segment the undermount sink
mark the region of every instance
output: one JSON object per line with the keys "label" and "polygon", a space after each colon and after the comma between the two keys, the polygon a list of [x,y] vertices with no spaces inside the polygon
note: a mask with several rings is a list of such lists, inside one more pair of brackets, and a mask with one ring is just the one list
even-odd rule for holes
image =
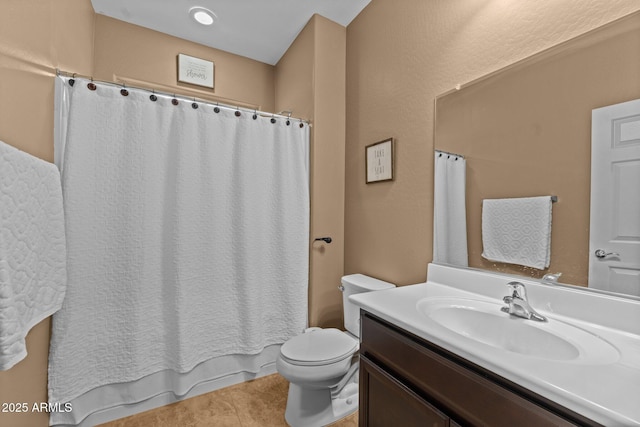
{"label": "undermount sink", "polygon": [[495,348],[529,357],[558,361],[569,361],[592,364],[603,364],[615,362],[619,356],[617,349],[607,342],[589,332],[558,320],[550,319],[545,323],[516,317],[500,311],[502,305],[486,301],[472,299],[440,297],[429,297],[418,301],[416,309],[428,319],[445,328],[469,340]]}

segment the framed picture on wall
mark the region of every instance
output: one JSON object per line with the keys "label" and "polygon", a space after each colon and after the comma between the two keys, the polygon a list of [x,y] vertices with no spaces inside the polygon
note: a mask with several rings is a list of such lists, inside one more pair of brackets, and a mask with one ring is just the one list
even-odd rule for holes
{"label": "framed picture on wall", "polygon": [[179,54],[177,58],[178,62],[178,82],[182,82],[214,89],[214,62],[190,56],[183,54]]}
{"label": "framed picture on wall", "polygon": [[393,159],[394,142],[393,138],[389,138],[382,141],[366,146],[366,153],[365,157],[366,161],[366,184],[378,182],[389,181],[394,180]]}

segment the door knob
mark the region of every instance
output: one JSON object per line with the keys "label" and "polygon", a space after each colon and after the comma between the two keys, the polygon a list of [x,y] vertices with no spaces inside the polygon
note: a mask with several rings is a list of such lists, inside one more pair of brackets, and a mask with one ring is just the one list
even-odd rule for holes
{"label": "door knob", "polygon": [[595,252],[595,256],[599,259],[603,259],[607,257],[613,256],[615,257],[619,257],[621,256],[617,253],[613,252],[606,252],[605,250],[601,249],[597,249]]}

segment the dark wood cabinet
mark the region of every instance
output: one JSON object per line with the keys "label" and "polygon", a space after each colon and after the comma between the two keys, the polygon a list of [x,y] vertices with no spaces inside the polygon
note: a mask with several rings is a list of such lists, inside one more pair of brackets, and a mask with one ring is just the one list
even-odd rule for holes
{"label": "dark wood cabinet", "polygon": [[364,311],[361,322],[360,409],[359,426],[451,426],[527,427],[564,426],[601,426],[596,423],[431,343],[396,327]]}
{"label": "dark wood cabinet", "polygon": [[419,396],[410,389],[364,357],[360,359],[361,387],[365,390],[368,397],[360,408],[360,424],[372,427],[398,426],[409,427],[420,426],[449,427],[449,418]]}

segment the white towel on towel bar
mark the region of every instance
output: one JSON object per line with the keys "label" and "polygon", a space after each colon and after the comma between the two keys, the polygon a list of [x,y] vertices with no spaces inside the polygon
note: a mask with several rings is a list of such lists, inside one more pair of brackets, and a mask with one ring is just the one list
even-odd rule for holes
{"label": "white towel on towel bar", "polygon": [[496,199],[487,199],[483,200],[482,219],[482,225],[483,257],[491,261],[522,265],[539,269],[549,268],[550,258],[552,212],[552,201],[551,196],[542,196],[540,197]]}
{"label": "white towel on towel bar", "polygon": [[0,141],[0,370],[7,370],[23,359],[27,354],[25,340],[28,331],[39,322],[52,314],[60,308],[66,291],[66,245],[60,174],[55,165],[30,155]]}

